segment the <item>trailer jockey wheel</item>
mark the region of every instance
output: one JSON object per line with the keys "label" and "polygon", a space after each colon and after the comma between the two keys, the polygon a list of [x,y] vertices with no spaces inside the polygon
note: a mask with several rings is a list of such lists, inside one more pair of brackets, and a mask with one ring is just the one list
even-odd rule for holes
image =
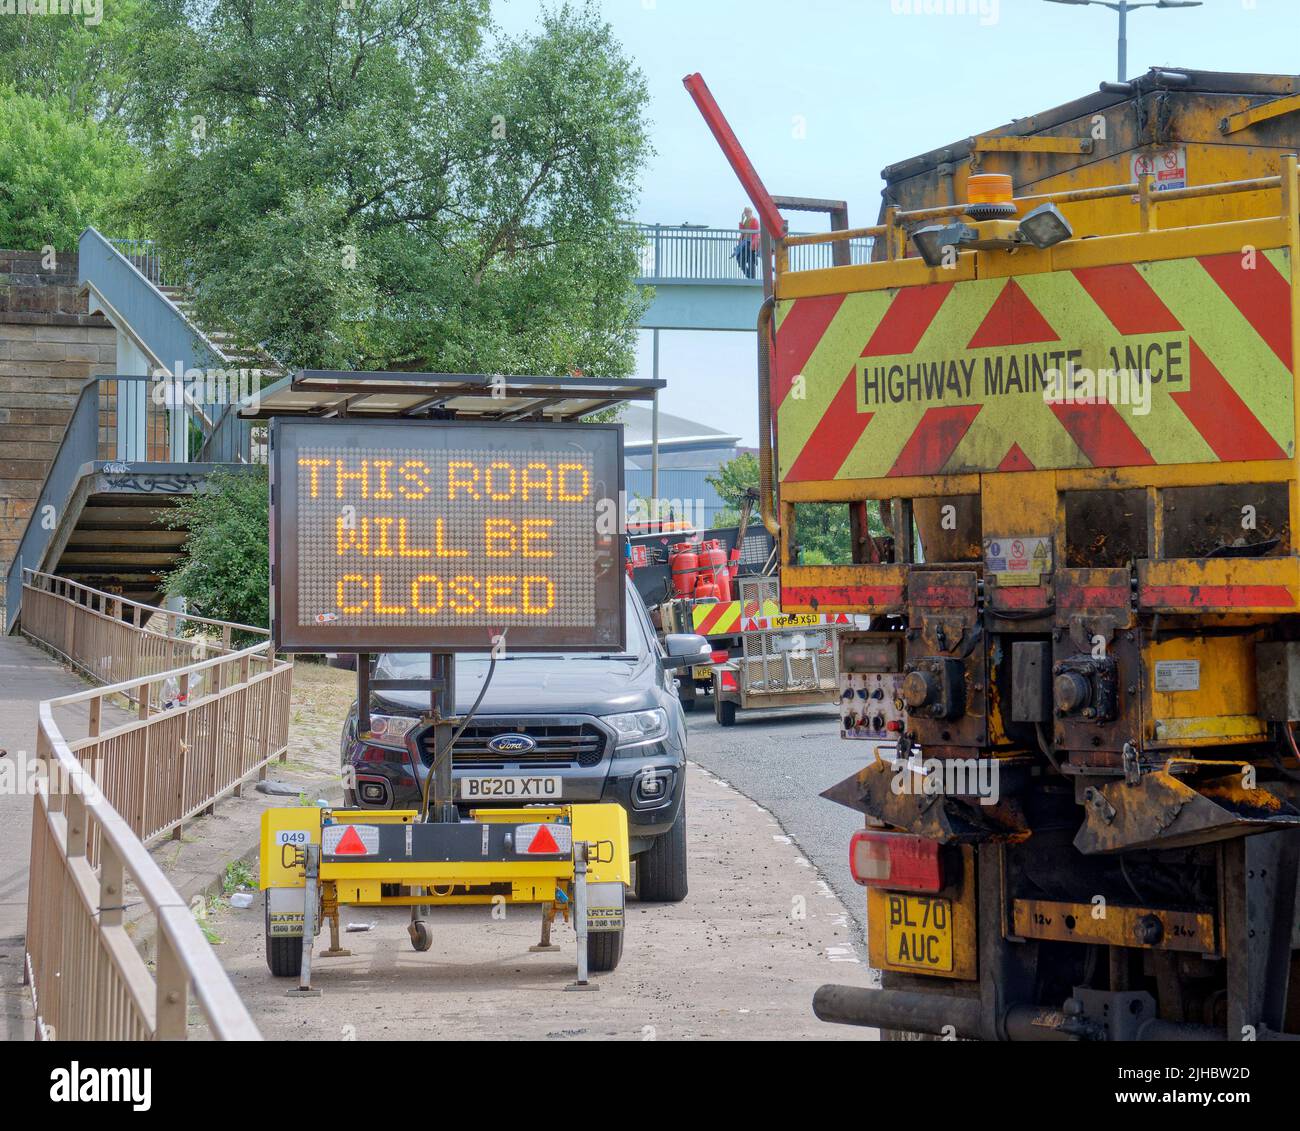
{"label": "trailer jockey wheel", "polygon": [[416,919],[409,924],[408,931],[413,948],[416,952],[425,952],[430,949],[432,942],[431,934],[425,921]]}

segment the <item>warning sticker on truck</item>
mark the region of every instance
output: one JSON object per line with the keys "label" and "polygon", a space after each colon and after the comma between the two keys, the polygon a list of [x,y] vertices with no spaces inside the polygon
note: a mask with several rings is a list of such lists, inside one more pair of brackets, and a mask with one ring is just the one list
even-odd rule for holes
{"label": "warning sticker on truck", "polygon": [[[782,481],[807,483],[980,472],[1006,474],[1068,468],[1139,466],[1291,458],[1296,437],[1290,358],[1292,266],[1287,248],[1260,248],[1253,271],[1242,271],[1239,250],[1155,261],[1125,262],[847,293],[826,293],[779,300],[777,408]],[[1186,162],[1177,151],[1143,154],[1162,193],[1186,181]]]}
{"label": "warning sticker on truck", "polygon": [[1131,163],[1132,179],[1136,182],[1143,176],[1150,176],[1152,180],[1151,187],[1153,191],[1164,191],[1187,187],[1187,152],[1185,146],[1177,146],[1161,150],[1145,151],[1133,155]]}
{"label": "warning sticker on truck", "polygon": [[1200,686],[1200,660],[1166,660],[1155,662],[1155,690],[1160,692],[1197,691]]}
{"label": "warning sticker on truck", "polygon": [[999,585],[1039,585],[1041,575],[1051,571],[1052,544],[1050,536],[1015,536],[1006,538],[986,538],[984,545],[986,570],[997,577]]}

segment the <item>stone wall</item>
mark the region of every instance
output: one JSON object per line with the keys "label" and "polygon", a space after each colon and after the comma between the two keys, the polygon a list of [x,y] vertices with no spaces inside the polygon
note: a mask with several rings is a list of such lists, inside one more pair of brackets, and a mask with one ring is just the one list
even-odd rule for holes
{"label": "stone wall", "polygon": [[54,270],[45,270],[40,253],[0,250],[0,605],[3,601],[4,579],[80,391],[91,376],[116,370],[116,331],[104,317],[88,315],[86,300],[78,295],[76,253],[59,253]]}

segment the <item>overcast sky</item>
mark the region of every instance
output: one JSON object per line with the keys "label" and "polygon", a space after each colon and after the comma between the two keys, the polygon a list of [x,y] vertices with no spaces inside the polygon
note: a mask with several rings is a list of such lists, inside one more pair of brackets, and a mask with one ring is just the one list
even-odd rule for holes
{"label": "overcast sky", "polygon": [[[701,72],[771,192],[846,199],[854,225],[875,222],[884,166],[1095,91],[1099,82],[1115,78],[1117,16],[1106,8],[1069,6],[1035,0],[604,0],[596,5],[647,78],[655,149],[641,184],[640,221],[733,226],[746,199],[680,81],[688,72]],[[1157,64],[1223,71],[1300,72],[1300,0],[1207,0],[1200,9],[1136,11],[1129,16],[1129,77]],[[663,332],[661,339],[660,375],[668,380],[663,409],[757,441],[753,334]],[[533,24],[544,0],[494,0],[495,19],[509,33]],[[642,334],[641,375],[650,375],[649,334]]]}

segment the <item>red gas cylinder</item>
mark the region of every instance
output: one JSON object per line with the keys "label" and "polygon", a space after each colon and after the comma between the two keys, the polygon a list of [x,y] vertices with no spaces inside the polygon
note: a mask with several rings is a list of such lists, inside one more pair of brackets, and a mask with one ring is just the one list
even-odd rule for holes
{"label": "red gas cylinder", "polygon": [[727,555],[720,540],[715,539],[702,542],[702,550],[699,561],[701,573],[708,575],[717,589],[719,602],[728,602],[732,599],[731,592],[731,576],[727,566]]}
{"label": "red gas cylinder", "polygon": [[695,600],[719,599],[719,589],[707,573],[701,571],[698,576],[698,580],[694,592]]}
{"label": "red gas cylinder", "polygon": [[689,598],[693,595],[698,578],[699,559],[696,544],[684,542],[670,546],[669,561],[675,597]]}

